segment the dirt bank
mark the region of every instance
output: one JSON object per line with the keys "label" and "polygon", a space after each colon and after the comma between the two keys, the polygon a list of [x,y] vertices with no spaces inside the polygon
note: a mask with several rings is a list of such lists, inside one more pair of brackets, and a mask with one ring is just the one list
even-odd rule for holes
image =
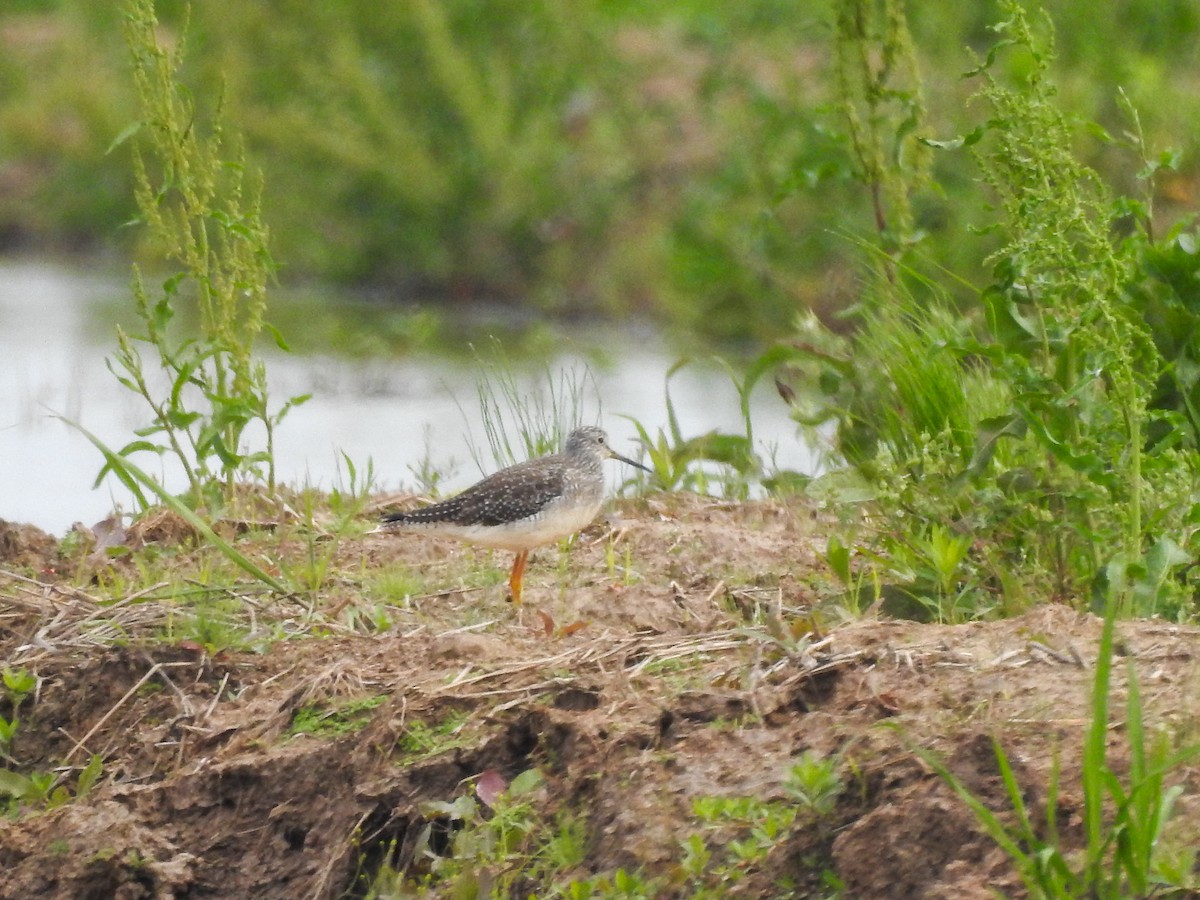
{"label": "dirt bank", "polygon": [[[482,777],[505,783],[534,768],[542,777],[531,798],[540,820],[581,822],[582,855],[536,883],[503,882],[542,896],[599,873],[639,872],[655,896],[690,895],[680,842],[700,833],[719,857],[722,833],[698,823],[693,802],[706,796],[784,801],[787,769],[806,751],[837,760],[843,786],[829,812],[798,820],[752,867],[728,877],[728,894],[750,896],[831,896],[831,873],[850,897],[986,897],[1024,893],[1010,863],[943,780],[911,751],[915,745],[935,750],[966,785],[1008,821],[1012,816],[990,741],[999,738],[1039,822],[1055,758],[1060,766],[1057,829],[1068,844],[1082,845],[1080,759],[1100,621],[1063,606],[1039,607],[1016,619],[951,626],[873,619],[839,622],[819,554],[827,525],[808,507],[676,499],[630,503],[567,550],[543,550],[530,562],[524,610],[514,611],[497,585],[471,586],[478,572],[504,573],[508,558],[427,539],[368,536],[339,544],[328,584],[315,597],[275,598],[244,591],[231,618],[258,650],[207,647],[176,628],[183,601],[151,593],[113,598],[67,574],[54,543],[25,529],[0,535],[0,649],[8,669],[36,674],[37,688],[21,701],[5,767],[26,778],[48,773],[73,797],[83,767],[97,754],[104,768],[91,790],[58,805],[25,800],[22,813],[0,824],[0,897],[315,898],[368,895],[380,865],[427,874],[450,848],[454,822],[428,803],[476,795]],[[1182,740],[1195,739],[1200,632],[1149,620],[1119,625],[1120,653],[1137,671],[1149,719]],[[1172,776],[1183,788],[1166,839],[1189,845],[1200,831],[1196,768],[1183,766]],[[384,603],[372,578],[386,571],[417,573],[430,590],[405,602]],[[1110,748],[1121,772],[1126,668],[1115,666]],[[807,629],[815,607],[823,628]],[[13,718],[11,691],[0,713]]]}

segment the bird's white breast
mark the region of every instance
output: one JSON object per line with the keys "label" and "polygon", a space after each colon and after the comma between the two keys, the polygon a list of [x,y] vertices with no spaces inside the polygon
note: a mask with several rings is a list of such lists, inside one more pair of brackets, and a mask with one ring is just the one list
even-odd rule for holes
{"label": "bird's white breast", "polygon": [[460,525],[450,529],[444,529],[442,533],[452,533],[455,537],[474,544],[517,552],[548,544],[588,526],[595,519],[604,501],[600,499],[595,502],[584,505],[563,506],[552,504],[537,514],[514,522],[496,526],[485,526]]}

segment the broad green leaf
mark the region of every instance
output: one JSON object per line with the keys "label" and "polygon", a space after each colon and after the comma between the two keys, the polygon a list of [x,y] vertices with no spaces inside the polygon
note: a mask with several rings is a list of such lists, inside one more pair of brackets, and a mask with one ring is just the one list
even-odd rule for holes
{"label": "broad green leaf", "polygon": [[87,796],[103,772],[103,758],[98,754],[94,754],[79,775],[76,790],[76,795],[81,798]]}
{"label": "broad green leaf", "polygon": [[20,799],[29,795],[31,783],[28,778],[7,768],[0,768],[0,793],[4,793],[14,798]]}

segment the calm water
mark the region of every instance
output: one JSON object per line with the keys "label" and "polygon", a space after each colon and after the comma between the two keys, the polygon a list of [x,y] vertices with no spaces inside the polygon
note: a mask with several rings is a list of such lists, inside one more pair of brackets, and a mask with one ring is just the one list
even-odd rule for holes
{"label": "calm water", "polygon": [[[92,524],[116,507],[131,509],[128,496],[114,480],[92,489],[101,459],[91,444],[57,416],[77,421],[111,446],[120,447],[148,420],[146,412],[106,369],[104,359],[115,347],[114,326],[102,311],[128,295],[127,282],[44,263],[0,262],[0,519],[31,523],[59,535],[77,521]],[[279,354],[267,358],[274,400],[312,391],[313,399],[290,413],[276,434],[277,471],[282,482],[328,487],[343,483],[339,470],[343,451],[362,470],[372,460],[380,489],[391,490],[416,484],[410,469],[426,457],[448,476],[441,484],[446,491],[461,488],[480,476],[470,446],[487,448],[475,389],[481,372],[474,365],[427,356],[369,360]],[[587,365],[597,388],[584,391],[584,420],[599,419],[619,451],[636,456],[633,425],[620,416],[634,416],[653,434],[667,423],[663,379],[676,357],[642,333],[608,333],[604,368],[588,366],[585,349],[544,361],[519,382],[529,391],[545,391],[546,371],[583,374]],[[714,429],[741,431],[737,397],[726,374],[692,366],[682,370],[671,380],[671,392],[683,433],[690,437]],[[753,415],[757,439],[779,466],[812,473],[816,455],[802,443],[785,407],[767,385],[754,396]],[[134,460],[181,490],[182,477],[144,454]],[[583,334],[570,345],[586,348],[596,337]],[[622,474],[614,462],[609,475],[614,484]]]}

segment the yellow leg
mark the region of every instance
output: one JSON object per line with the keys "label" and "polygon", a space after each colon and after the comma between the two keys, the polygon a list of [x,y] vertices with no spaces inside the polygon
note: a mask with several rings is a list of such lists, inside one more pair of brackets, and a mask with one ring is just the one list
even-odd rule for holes
{"label": "yellow leg", "polygon": [[509,580],[510,594],[513,602],[519,605],[522,601],[521,596],[522,582],[528,555],[528,551],[522,551],[517,553]]}

